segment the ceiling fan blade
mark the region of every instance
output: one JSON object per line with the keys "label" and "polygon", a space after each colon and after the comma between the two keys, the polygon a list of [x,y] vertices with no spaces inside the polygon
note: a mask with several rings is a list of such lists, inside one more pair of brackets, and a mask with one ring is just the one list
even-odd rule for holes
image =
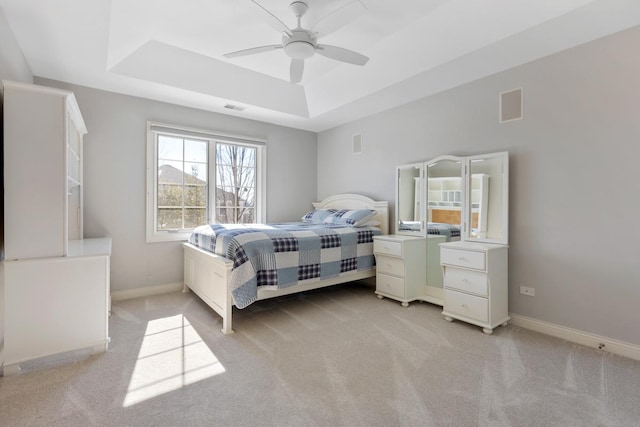
{"label": "ceiling fan blade", "polygon": [[224,54],[223,56],[227,58],[231,58],[249,55],[261,53],[269,51],[278,49],[282,49],[284,47],[281,45],[270,45],[266,46],[263,46],[245,49]]}
{"label": "ceiling fan blade", "polygon": [[290,67],[290,81],[293,83],[298,83],[301,81],[304,69],[304,59],[292,59]]}
{"label": "ceiling fan blade", "polygon": [[311,32],[317,34],[318,37],[324,36],[336,31],[341,28],[350,23],[360,16],[367,9],[360,0],[354,0],[335,10],[322,18],[312,27]]}
{"label": "ceiling fan blade", "polygon": [[292,33],[288,26],[276,16],[263,6],[255,0],[250,0],[264,11],[271,18],[266,22],[273,28],[279,32],[283,32],[290,36],[292,35]]}
{"label": "ceiling fan blade", "polygon": [[328,45],[322,45],[318,44],[316,48],[316,53],[329,58],[340,61],[356,65],[364,65],[368,62],[369,58],[359,53],[346,49],[339,47]]}

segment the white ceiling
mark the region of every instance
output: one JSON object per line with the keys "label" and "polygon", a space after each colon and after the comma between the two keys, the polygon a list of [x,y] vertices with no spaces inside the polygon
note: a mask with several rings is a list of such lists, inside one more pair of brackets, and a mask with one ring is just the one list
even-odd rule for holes
{"label": "white ceiling", "polygon": [[[366,9],[349,24],[318,41],[357,51],[369,57],[370,61],[363,67],[342,63],[317,55],[306,60],[304,75],[301,84],[289,83],[289,58],[280,50],[231,59],[223,58],[224,53],[252,47],[280,43],[281,35],[269,25],[266,13],[250,0],[0,0],[0,5],[34,75],[51,79],[314,131],[321,131],[533,60],[588,41],[640,24],[640,0],[360,0]],[[308,0],[309,10],[301,22],[305,28],[351,0]],[[289,7],[290,0],[257,0],[292,29],[297,22]],[[244,107],[242,112],[225,109],[226,103]]]}

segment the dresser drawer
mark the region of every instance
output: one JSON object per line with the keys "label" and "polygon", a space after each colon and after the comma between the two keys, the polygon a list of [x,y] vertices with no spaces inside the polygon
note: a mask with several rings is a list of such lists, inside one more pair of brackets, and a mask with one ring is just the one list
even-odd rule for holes
{"label": "dresser drawer", "polygon": [[379,273],[376,276],[376,290],[383,293],[398,297],[403,299],[405,295],[405,284],[404,279],[387,275]]}
{"label": "dresser drawer", "polygon": [[402,257],[402,242],[396,242],[385,240],[378,239],[374,239],[374,253],[379,254],[385,254],[395,256]]}
{"label": "dresser drawer", "polygon": [[485,252],[480,252],[446,248],[441,248],[441,264],[470,268],[484,271],[486,267]]}
{"label": "dresser drawer", "polygon": [[445,266],[444,286],[448,288],[453,288],[472,293],[484,296],[488,296],[488,281],[487,274],[483,272],[454,268]]}
{"label": "dresser drawer", "polygon": [[376,266],[377,272],[381,273],[390,274],[402,277],[404,277],[405,271],[404,260],[401,258],[397,258],[381,255],[376,255]]}
{"label": "dresser drawer", "polygon": [[447,289],[445,289],[444,304],[445,312],[475,320],[482,322],[488,322],[488,299],[471,295]]}

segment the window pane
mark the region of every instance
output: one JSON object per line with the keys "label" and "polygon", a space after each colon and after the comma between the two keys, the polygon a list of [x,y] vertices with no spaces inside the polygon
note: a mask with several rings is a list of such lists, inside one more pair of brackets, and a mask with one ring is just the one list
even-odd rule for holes
{"label": "window pane", "polygon": [[184,201],[184,207],[206,207],[207,203],[207,188],[204,186],[185,186],[184,191],[185,198]]}
{"label": "window pane", "polygon": [[206,163],[208,155],[207,154],[207,142],[198,140],[185,140],[184,155],[185,161],[191,162]]}
{"label": "window pane", "polygon": [[167,209],[159,208],[158,213],[157,224],[158,230],[164,230],[179,229],[183,228],[182,225],[182,209]]}
{"label": "window pane", "polygon": [[158,159],[177,160],[183,160],[183,139],[181,138],[164,135],[158,135]]}
{"label": "window pane", "polygon": [[256,206],[255,195],[255,190],[256,189],[252,188],[251,189],[247,189],[247,192],[243,194],[244,202],[244,206],[249,206],[254,207]]}
{"label": "window pane", "polygon": [[189,208],[185,210],[185,221],[184,228],[194,228],[200,225],[207,224],[206,213],[206,208]]}
{"label": "window pane", "polygon": [[234,209],[232,208],[220,207],[216,209],[216,215],[215,222],[218,223],[234,223],[233,218],[234,220]]}
{"label": "window pane", "polygon": [[185,172],[184,176],[185,180],[185,184],[193,184],[206,185],[207,181],[207,163],[185,163],[184,166],[185,168]]}
{"label": "window pane", "polygon": [[179,185],[167,184],[158,184],[158,195],[157,199],[158,207],[182,207],[183,188]]}
{"label": "window pane", "polygon": [[158,230],[166,230],[191,228],[206,223],[208,191],[207,187],[208,175],[207,141],[189,139],[165,135],[158,135],[157,144],[158,156],[157,160],[158,164],[156,220]]}
{"label": "window pane", "polygon": [[184,166],[182,162],[162,160],[159,160],[158,173],[158,182],[163,183],[171,183],[175,184],[182,185],[183,181],[183,175],[184,175],[182,170]]}
{"label": "window pane", "polygon": [[255,165],[257,148],[238,145],[218,143],[216,147],[216,185],[216,221],[233,223],[240,222],[255,222],[255,209],[248,209],[249,206],[255,208],[256,164]]}
{"label": "window pane", "polygon": [[256,222],[255,215],[255,209],[253,208],[244,208],[242,211],[241,219],[240,223],[254,223]]}

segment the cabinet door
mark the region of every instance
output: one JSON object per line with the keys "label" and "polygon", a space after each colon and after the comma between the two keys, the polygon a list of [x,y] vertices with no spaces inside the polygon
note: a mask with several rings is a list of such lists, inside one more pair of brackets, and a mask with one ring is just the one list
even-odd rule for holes
{"label": "cabinet door", "polygon": [[4,116],[4,152],[5,256],[6,260],[42,257],[52,257],[66,255],[66,224],[65,209],[66,191],[64,143],[64,98],[59,95],[20,86],[13,87],[5,83],[3,112]]}
{"label": "cabinet door", "polygon": [[13,365],[23,361],[87,347],[92,347],[108,343],[109,256],[96,256],[94,257],[67,257],[5,262],[5,299],[7,303],[5,310],[5,365]]}

